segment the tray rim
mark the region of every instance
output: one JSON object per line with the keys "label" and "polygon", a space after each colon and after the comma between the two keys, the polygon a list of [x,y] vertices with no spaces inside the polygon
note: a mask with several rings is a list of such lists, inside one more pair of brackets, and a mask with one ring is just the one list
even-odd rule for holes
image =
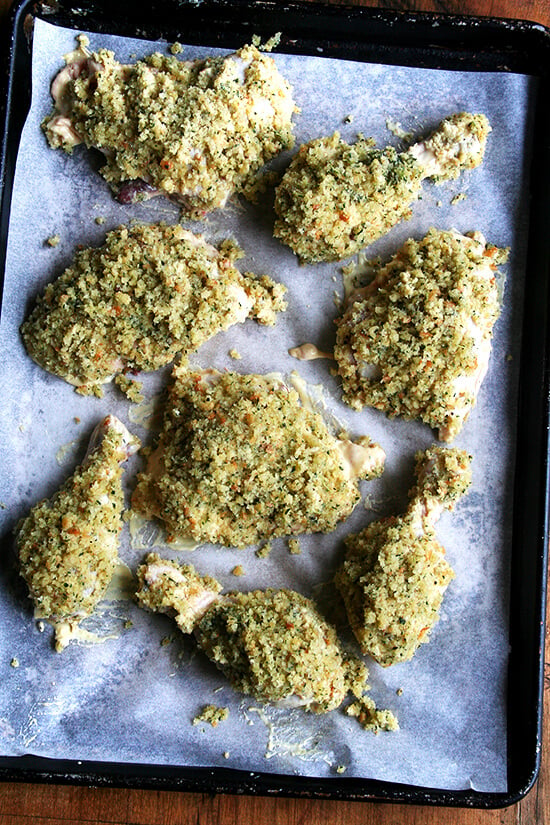
{"label": "tray rim", "polygon": [[[526,325],[522,345],[522,370],[528,353],[541,352],[541,358],[535,369],[542,391],[534,403],[531,388],[520,381],[518,421],[526,414],[529,424],[518,427],[518,465],[515,488],[519,492],[522,472],[536,468],[538,498],[526,503],[527,512],[515,513],[512,565],[508,726],[514,712],[513,699],[524,690],[516,664],[524,665],[523,633],[527,628],[538,651],[526,675],[529,695],[534,701],[527,714],[528,761],[519,769],[509,740],[508,765],[513,777],[506,792],[499,793],[470,790],[446,790],[358,778],[315,778],[218,768],[195,768],[148,764],[54,760],[28,755],[17,757],[0,756],[0,781],[88,785],[331,799],[401,802],[459,807],[502,808],[520,801],[534,785],[541,767],[542,721],[550,491],[549,469],[550,347],[548,325]],[[243,0],[179,0],[157,0],[153,4],[165,12],[177,10],[198,24],[209,14],[233,19],[244,10],[254,19],[256,28],[271,33],[282,12],[303,24],[310,37],[325,23],[353,26],[354,36],[373,62],[431,66],[448,61],[470,71],[509,71],[520,62],[539,79],[533,158],[542,162],[543,174],[532,176],[533,200],[547,207],[546,214],[550,216],[550,115],[543,112],[542,100],[550,90],[550,29],[530,21],[425,12],[405,12],[293,0],[281,6],[267,0],[259,0],[252,5]],[[0,283],[2,287],[14,165],[25,103],[20,96],[21,65],[30,62],[30,48],[22,55],[31,32],[30,22],[36,15],[50,22],[93,30],[92,21],[110,31],[112,26],[107,0],[87,0],[79,6],[100,17],[92,20],[73,12],[66,0],[17,0],[2,34],[5,48],[0,66],[0,116],[3,127],[0,156]],[[543,298],[532,310],[546,322],[549,314],[550,228],[541,208],[530,220],[527,271],[542,263]],[[516,536],[526,534],[538,549],[528,560],[537,585],[525,581],[524,563],[520,563]],[[524,600],[526,587],[534,600],[517,626],[513,592]],[[410,47],[410,37],[420,33],[420,44]],[[207,39],[210,46],[220,45],[210,35]],[[136,32],[125,32],[130,36],[151,36]],[[533,532],[532,519],[536,521],[537,531]],[[125,0],[115,6],[121,10]]]}

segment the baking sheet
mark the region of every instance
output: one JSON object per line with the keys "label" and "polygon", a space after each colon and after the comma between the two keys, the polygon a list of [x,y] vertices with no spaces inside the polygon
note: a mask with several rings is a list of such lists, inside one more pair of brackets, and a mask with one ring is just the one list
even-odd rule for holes
{"label": "baking sheet", "polygon": [[[390,123],[423,134],[447,115],[463,109],[486,113],[493,127],[483,166],[439,188],[427,183],[412,219],[369,248],[369,256],[392,254],[407,236],[420,237],[431,226],[482,231],[493,244],[511,247],[502,315],[497,324],[491,363],[477,405],[456,444],[474,454],[472,490],[452,515],[444,514],[437,529],[456,574],[429,644],[422,646],[411,662],[384,670],[369,662],[373,699],[398,714],[401,731],[373,736],[339,711],[323,716],[265,707],[237,694],[166,618],[147,615],[126,599],[106,602],[86,626],[105,641],[97,644],[73,644],[60,655],[52,651],[50,629],[35,624],[23,587],[10,572],[2,574],[0,609],[6,633],[1,641],[4,692],[0,700],[0,746],[4,755],[35,754],[66,759],[235,768],[318,777],[363,777],[447,789],[506,790],[506,684],[509,567],[517,374],[528,214],[527,168],[535,81],[522,75],[435,71],[277,54],[274,59],[292,84],[301,113],[295,117],[297,143],[338,130],[349,140],[361,131],[383,144],[401,145]],[[160,199],[130,209],[114,202],[91,154],[77,149],[71,157],[47,148],[38,124],[50,110],[49,82],[61,65],[61,55],[74,48],[76,32],[36,21],[33,45],[33,102],[22,138],[13,193],[0,338],[3,398],[0,418],[4,471],[0,493],[3,536],[40,497],[51,494],[81,458],[89,431],[106,412],[114,412],[145,440],[151,433],[139,425],[140,413],[109,387],[102,400],[81,398],[66,384],[35,367],[22,348],[17,331],[33,296],[68,264],[77,243],[101,243],[107,229],[132,219],[177,221],[178,208]],[[363,485],[365,501],[333,535],[300,539],[301,555],[290,555],[285,541],[277,539],[268,558],[258,558],[252,549],[199,548],[193,552],[165,552],[220,578],[227,590],[286,585],[313,597],[330,578],[342,554],[341,538],[375,518],[404,508],[415,450],[433,443],[433,434],[422,424],[393,421],[370,409],[357,414],[342,404],[330,361],[298,363],[287,355],[288,347],[308,341],[328,350],[334,341],[333,322],[343,290],[339,265],[298,266],[293,254],[271,238],[271,211],[239,203],[192,226],[211,240],[234,236],[248,254],[239,267],[269,274],[288,285],[289,308],[272,330],[247,322],[205,345],[192,362],[201,366],[287,374],[296,369],[312,386],[321,386],[326,409],[355,434],[368,433],[382,444],[389,458],[383,479]],[[113,47],[119,60],[133,59],[168,45],[90,34],[92,48]],[[230,707],[230,719],[215,729],[191,721],[207,702]],[[145,552],[131,543],[126,532],[119,554],[132,570]],[[145,378],[147,396],[152,399],[167,377],[165,373]],[[185,47],[182,58],[201,56],[214,50]],[[54,249],[44,242],[55,233],[62,239]],[[243,578],[230,575],[236,563],[246,569]],[[232,348],[243,355],[238,363],[227,356]],[[130,479],[138,466],[137,459],[127,466]]]}

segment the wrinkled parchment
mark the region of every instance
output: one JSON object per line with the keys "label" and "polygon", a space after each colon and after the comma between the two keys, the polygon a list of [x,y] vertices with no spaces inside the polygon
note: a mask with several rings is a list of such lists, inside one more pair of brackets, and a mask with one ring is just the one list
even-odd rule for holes
{"label": "wrinkled parchment", "polygon": [[[448,789],[472,788],[497,792],[506,790],[506,693],[508,593],[517,372],[528,214],[526,181],[532,123],[533,81],[521,75],[426,70],[275,54],[276,63],[293,85],[300,112],[295,118],[297,143],[338,130],[348,140],[360,132],[400,147],[399,130],[423,134],[455,110],[484,111],[493,126],[483,166],[444,186],[426,184],[411,221],[396,228],[369,249],[368,257],[391,255],[408,236],[422,236],[430,226],[482,231],[491,243],[510,247],[502,315],[497,324],[491,363],[475,409],[456,443],[474,455],[472,491],[438,524],[438,533],[457,576],[446,593],[439,624],[411,662],[384,669],[370,662],[372,698],[398,715],[401,731],[373,736],[340,711],[323,716],[260,706],[254,700],[238,695],[166,617],[155,617],[137,608],[117,586],[86,626],[102,643],[72,643],[61,655],[53,652],[51,628],[36,622],[23,585],[11,566],[11,530],[34,502],[54,491],[82,457],[90,430],[107,412],[113,412],[147,443],[152,433],[142,425],[148,408],[132,406],[110,386],[101,400],[76,396],[71,387],[35,366],[25,354],[17,331],[36,293],[67,266],[77,244],[101,244],[107,230],[131,219],[178,221],[178,208],[161,198],[132,208],[117,204],[97,171],[98,159],[80,147],[70,156],[49,149],[38,125],[50,110],[49,83],[75,43],[75,33],[36,20],[33,49],[33,103],[21,141],[13,196],[1,328],[0,428],[3,462],[1,519],[6,548],[0,590],[1,639],[0,749],[5,756],[29,753],[69,759],[235,768],[306,776],[367,777]],[[238,202],[190,227],[214,241],[233,236],[247,253],[240,268],[270,275],[288,286],[289,309],[273,329],[248,321],[211,341],[192,360],[194,364],[254,372],[299,372],[331,415],[354,435],[367,433],[382,444],[388,456],[384,477],[363,485],[364,501],[334,534],[300,539],[301,554],[292,556],[285,540],[274,541],[268,557],[258,558],[254,551],[204,547],[191,552],[157,548],[219,578],[227,590],[286,585],[315,598],[329,581],[342,554],[342,537],[378,517],[404,509],[415,451],[434,442],[434,435],[424,424],[390,420],[370,409],[358,414],[342,404],[331,360],[299,362],[287,355],[288,348],[308,341],[329,352],[334,342],[334,322],[343,293],[341,268],[336,264],[299,266],[293,254],[273,239],[271,209]],[[90,34],[91,48],[111,47],[120,60],[130,60],[168,45]],[[230,718],[215,729],[191,720],[208,703],[230,707]],[[120,552],[128,578],[145,553],[125,530]],[[153,399],[168,377],[167,372],[145,377],[145,396]],[[126,477],[130,489],[140,458],[129,461]],[[208,49],[183,47],[183,59],[209,53]],[[246,574],[238,579],[230,572],[239,563]],[[292,153],[287,153],[273,165],[283,168]],[[61,241],[53,248],[45,241],[55,234]],[[227,355],[232,348],[243,356],[238,362]]]}

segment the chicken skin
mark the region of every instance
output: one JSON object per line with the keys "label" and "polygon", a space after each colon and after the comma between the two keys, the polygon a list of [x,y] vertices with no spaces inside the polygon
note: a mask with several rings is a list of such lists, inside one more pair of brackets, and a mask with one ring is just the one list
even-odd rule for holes
{"label": "chicken skin", "polygon": [[145,516],[157,518],[167,528],[169,541],[190,537],[198,543],[209,542],[229,546],[244,547],[269,538],[315,532],[330,532],[351,513],[360,498],[358,479],[377,477],[382,472],[385,456],[382,449],[364,436],[355,441],[332,435],[321,415],[302,405],[298,393],[277,377],[190,369],[184,365],[175,367],[159,441],[149,459],[146,471],[140,474],[132,499],[132,509]]}
{"label": "chicken skin", "polygon": [[373,522],[358,534],[346,538],[346,556],[334,579],[344,600],[350,624],[363,653],[369,654],[384,667],[411,659],[420,644],[429,641],[430,630],[439,618],[439,610],[444,593],[454,574],[435,535],[434,525],[444,509],[451,511],[471,484],[470,457],[464,451],[436,446],[416,455],[416,484],[410,492],[410,501],[406,514]]}
{"label": "chicken skin", "polygon": [[139,448],[139,442],[115,416],[107,416],[94,431],[86,458],[52,498],[38,503],[18,525],[16,540],[21,575],[25,580],[34,603],[36,617],[48,620],[55,628],[57,651],[65,646],[67,627],[74,628],[86,617],[90,615],[103,596],[112,577],[117,560],[119,535],[122,529],[123,492],[121,483],[123,462]]}
{"label": "chicken skin", "polygon": [[350,256],[367,247],[401,221],[411,216],[411,204],[420,197],[423,181],[428,177],[439,182],[456,178],[463,170],[477,167],[482,161],[490,126],[485,116],[459,113],[444,120],[431,136],[399,154],[392,146],[382,150],[374,149],[374,142],[361,136],[350,146],[336,133],[331,137],[317,139],[301,146],[276,190],[274,235],[291,248],[303,262],[337,261]]}
{"label": "chicken skin", "polygon": [[55,109],[43,124],[49,145],[70,152],[79,143],[99,149],[107,158],[101,173],[115,191],[120,202],[130,203],[162,194],[179,202],[189,217],[200,218],[213,209],[223,207],[234,192],[241,192],[250,185],[255,174],[268,160],[294,144],[291,120],[295,107],[290,86],[278,71],[273,59],[248,45],[228,56],[186,61],[156,53],[131,65],[120,64],[106,48],[92,54],[87,48],[86,38],[79,37],[80,46],[65,58],[67,64],[54,79],[51,89]]}
{"label": "chicken skin", "polygon": [[151,553],[138,571],[138,604],[151,610],[172,615],[183,633],[193,633],[199,647],[224,674],[236,690],[264,702],[303,707],[319,714],[338,708],[351,688],[359,697],[365,689],[368,672],[364,664],[356,660],[348,660],[342,650],[334,629],[321,616],[312,601],[298,593],[287,589],[220,594],[222,586],[210,576],[200,576],[190,564],[182,566]]}
{"label": "chicken skin", "polygon": [[334,353],[342,383],[344,401],[357,410],[367,405],[393,416],[421,420],[438,431],[439,440],[449,442],[457,436],[476,402],[478,392],[488,367],[491,350],[493,327],[500,313],[500,291],[496,276],[497,265],[507,260],[507,251],[488,244],[480,233],[466,236],[453,231],[432,230],[420,241],[409,239],[387,264],[375,266],[373,280],[366,286],[351,294],[343,314],[337,321],[337,335]]}
{"label": "chicken skin", "polygon": [[43,368],[77,387],[82,394],[101,394],[101,384],[128,370],[152,371],[169,364],[177,354],[188,355],[217,333],[252,316],[262,324],[274,325],[276,313],[285,309],[284,287],[265,276],[259,277],[237,270],[231,259],[241,252],[233,245],[222,243],[218,249],[179,225],[161,224],[122,226],[108,233],[103,247],[79,249],[72,263],[57,280],[48,285],[21,329],[24,345],[31,358]]}

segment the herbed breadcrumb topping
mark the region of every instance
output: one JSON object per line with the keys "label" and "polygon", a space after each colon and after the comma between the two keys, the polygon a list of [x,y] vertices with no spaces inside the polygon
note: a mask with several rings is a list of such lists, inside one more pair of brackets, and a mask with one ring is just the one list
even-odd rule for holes
{"label": "herbed breadcrumb topping", "polygon": [[337,131],[332,137],[317,139],[301,146],[276,190],[275,209],[277,216],[273,235],[291,247],[302,261],[336,261],[354,254],[386,232],[396,223],[410,216],[410,204],[418,197],[423,179],[422,168],[408,152],[400,153],[390,147],[383,150],[375,149],[373,140],[360,137],[352,146],[344,142]]}
{"label": "herbed breadcrumb topping", "polygon": [[81,618],[90,614],[102,596],[112,576],[117,558],[118,536],[122,528],[123,493],[121,484],[122,470],[120,463],[127,457],[125,433],[110,426],[97,449],[92,452],[52,498],[38,503],[18,525],[16,541],[21,573],[27,584],[36,608],[36,615],[53,621],[66,618]]}
{"label": "herbed breadcrumb topping", "polygon": [[235,689],[266,702],[291,701],[317,713],[326,712],[339,706],[350,690],[358,699],[367,688],[368,670],[360,659],[343,651],[333,627],[324,620],[311,600],[296,592],[286,589],[220,594],[221,585],[209,576],[201,577],[191,565],[180,565],[150,552],[138,570],[138,589],[136,595],[139,604],[151,610],[172,615],[184,633],[194,632],[198,645],[225,675]]}
{"label": "herbed breadcrumb topping", "polygon": [[92,55],[82,46],[67,57],[68,64],[52,84],[55,109],[43,124],[50,146],[70,152],[77,142],[100,149],[107,158],[101,174],[115,188],[128,181],[144,181],[157,192],[177,198],[192,217],[202,217],[205,212],[224,205],[229,196],[246,188],[257,171],[275,155],[293,145],[291,117],[295,109],[290,86],[279,72],[273,59],[252,46],[245,46],[233,55],[188,61],[157,53],[129,65],[119,64],[112,51],[102,49]]}
{"label": "herbed breadcrumb topping", "polygon": [[409,238],[389,263],[378,267],[372,284],[352,295],[345,313],[337,322],[337,340],[334,352],[342,382],[344,401],[357,410],[367,404],[394,416],[410,419],[419,418],[434,428],[440,428],[440,437],[450,441],[461,428],[468,413],[475,403],[477,391],[488,360],[493,326],[500,312],[499,290],[495,275],[497,264],[506,260],[507,252],[474,238],[432,228],[420,242]]}
{"label": "herbed breadcrumb topping", "polygon": [[365,729],[377,733],[380,731],[395,731],[399,729],[398,720],[391,710],[383,709],[377,709],[374,700],[367,696],[365,696],[347,706],[345,710],[346,714],[356,718],[361,726]]}
{"label": "herbed breadcrumb topping", "polygon": [[411,215],[410,205],[419,197],[423,180],[430,177],[437,182],[455,179],[463,170],[477,167],[483,159],[488,134],[491,128],[485,115],[462,112],[446,118],[428,138],[399,153],[391,147],[380,150],[374,148],[374,141],[360,135],[352,146],[341,140],[338,131],[333,136],[314,140],[301,146],[276,190],[274,235],[290,247],[302,261],[336,261],[354,254],[386,233],[396,224]]}
{"label": "herbed breadcrumb topping", "polygon": [[73,262],[58,279],[47,286],[21,330],[27,352],[39,365],[80,388],[82,392],[97,393],[99,386],[115,374],[129,370],[155,370],[171,362],[177,354],[188,355],[217,333],[249,317],[255,317],[261,324],[274,324],[276,313],[285,309],[284,288],[266,276],[256,277],[250,273],[242,274],[231,263],[235,253],[232,247],[222,244],[223,253],[179,225],[160,224],[121,226],[108,233],[104,245],[98,248],[85,248],[77,251]]}
{"label": "herbed breadcrumb topping", "polygon": [[201,710],[193,719],[193,725],[197,725],[201,723],[207,723],[216,728],[220,722],[224,722],[229,718],[230,712],[228,707],[221,707],[213,704],[209,704],[204,706]]}
{"label": "herbed breadcrumb topping", "polygon": [[420,643],[427,640],[427,634],[437,619],[444,590],[454,575],[433,532],[418,536],[413,520],[406,515],[373,522],[357,535],[349,536],[346,541],[346,559],[336,575],[336,582],[345,599],[350,624],[363,652],[368,653],[384,666],[409,659]]}
{"label": "herbed breadcrumb topping", "polygon": [[487,138],[491,130],[489,122],[484,114],[471,114],[467,112],[459,112],[444,119],[436,130],[426,139],[421,143],[423,150],[433,155],[437,170],[434,176],[435,182],[439,182],[457,179],[464,170],[475,168],[481,164],[484,156]]}
{"label": "herbed breadcrumb topping", "polygon": [[142,392],[143,383],[120,374],[115,377],[115,384],[121,392],[124,395],[131,401],[137,404],[141,403],[144,399]]}
{"label": "herbed breadcrumb topping", "polygon": [[416,482],[409,492],[410,503],[420,500],[424,502],[434,501],[447,510],[452,510],[458,501],[467,491],[471,484],[471,470],[470,466],[472,458],[466,451],[455,448],[449,448],[435,445],[425,451],[417,451],[415,455],[415,470]]}
{"label": "herbed breadcrumb topping", "polygon": [[[252,695],[261,701],[279,701],[291,696],[298,696],[316,712],[326,712],[339,706],[345,697],[347,688],[342,656],[334,629],[324,621],[311,601],[297,592],[286,590],[267,590],[248,593],[234,593],[226,600],[214,604],[200,621],[195,632],[198,643],[211,660],[221,669],[237,690]],[[364,667],[363,678],[368,675]]]}
{"label": "herbed breadcrumb topping", "polygon": [[334,578],[344,600],[350,624],[363,653],[368,653],[383,666],[410,659],[420,644],[429,640],[430,630],[439,618],[439,610],[446,587],[454,577],[454,572],[446,560],[444,550],[437,540],[433,525],[443,508],[451,510],[471,484],[470,457],[464,450],[436,446],[416,454],[416,483],[410,491],[410,504],[405,514],[372,522],[359,533],[346,537],[346,557]]}
{"label": "herbed breadcrumb topping", "polygon": [[[337,439],[330,433],[321,415],[302,406],[297,392],[287,387],[279,380],[264,376],[189,370],[184,366],[175,368],[159,442],[149,461],[146,472],[140,474],[132,500],[133,509],[147,516],[155,516],[163,522],[171,537],[191,537],[197,541],[242,547],[273,537],[318,531],[329,532],[352,511],[360,497],[357,482],[346,463],[341,447],[347,445],[362,451],[366,448]],[[371,472],[376,475],[382,470],[379,464]]]}

